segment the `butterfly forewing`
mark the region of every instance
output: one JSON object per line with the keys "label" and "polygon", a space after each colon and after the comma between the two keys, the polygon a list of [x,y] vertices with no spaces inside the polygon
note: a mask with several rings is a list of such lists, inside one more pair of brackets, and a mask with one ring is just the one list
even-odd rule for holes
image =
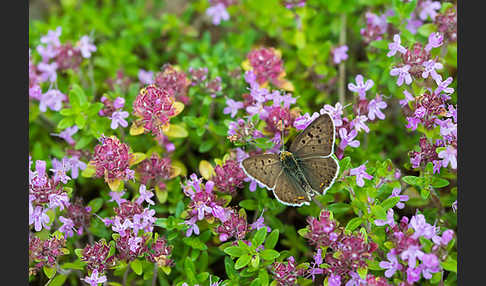
{"label": "butterfly forewing", "polygon": [[311,157],[297,160],[308,182],[312,188],[320,194],[323,194],[333,183],[337,176],[339,172],[339,165],[337,161],[334,157],[330,156],[328,157]]}
{"label": "butterfly forewing", "polygon": [[301,158],[317,156],[328,156],[333,153],[333,149],[335,134],[334,124],[332,119],[328,113],[324,113],[313,121],[310,125],[295,138],[290,146],[289,151],[293,153],[295,157]]}
{"label": "butterfly forewing", "polygon": [[274,154],[262,154],[252,156],[243,160],[241,164],[246,174],[263,184],[269,189],[273,189],[278,177],[282,171],[282,166],[279,159],[278,155]]}
{"label": "butterfly forewing", "polygon": [[304,204],[308,204],[311,200],[310,195],[296,185],[286,173],[282,171],[282,174],[278,178],[276,182],[275,188],[273,192],[278,201],[284,204],[294,206],[300,206]]}

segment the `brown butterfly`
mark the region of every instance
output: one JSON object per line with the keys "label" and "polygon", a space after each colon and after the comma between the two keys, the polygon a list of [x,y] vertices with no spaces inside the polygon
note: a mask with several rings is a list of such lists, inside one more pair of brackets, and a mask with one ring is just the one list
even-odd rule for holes
{"label": "brown butterfly", "polygon": [[284,205],[296,206],[308,205],[315,194],[324,194],[326,190],[331,187],[339,172],[339,165],[337,160],[332,156],[334,151],[335,131],[334,123],[331,116],[326,112],[317,118],[303,131],[295,137],[288,151],[282,151],[278,154],[267,154],[255,155],[245,159],[241,163],[242,168],[247,175],[258,182],[264,185],[267,189],[272,190],[277,200]]}

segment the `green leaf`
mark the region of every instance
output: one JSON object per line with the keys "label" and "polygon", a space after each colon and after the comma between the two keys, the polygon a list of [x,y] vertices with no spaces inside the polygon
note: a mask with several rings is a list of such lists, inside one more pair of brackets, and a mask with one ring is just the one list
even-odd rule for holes
{"label": "green leaf", "polygon": [[339,162],[340,168],[340,173],[341,173],[346,170],[350,168],[351,166],[351,158],[348,156],[344,158]]}
{"label": "green leaf", "polygon": [[228,256],[226,256],[224,260],[226,274],[227,274],[229,279],[234,280],[238,280],[238,272],[235,271],[235,268],[234,263],[230,257]]}
{"label": "green leaf", "polygon": [[72,262],[68,262],[61,265],[61,268],[64,269],[68,269],[83,270],[86,264],[85,262],[77,260],[77,261]]}
{"label": "green leaf", "polygon": [[353,231],[363,223],[364,221],[363,219],[359,217],[354,217],[356,218],[351,219],[347,224],[345,228],[345,231],[351,233]]}
{"label": "green leaf", "polygon": [[391,197],[387,199],[380,204],[383,209],[387,210],[393,207],[400,201],[400,197],[396,196],[398,197]]}
{"label": "green leaf", "polygon": [[56,276],[45,286],[59,286],[64,285],[64,283],[66,280],[68,276],[64,274],[60,274]]}
{"label": "green leaf", "polygon": [[195,236],[190,236],[192,237],[185,237],[183,238],[183,242],[187,245],[195,249],[201,250],[203,251],[208,249],[207,245],[205,243],[201,242],[199,238]]}
{"label": "green leaf", "polygon": [[57,128],[61,130],[65,129],[74,125],[74,121],[73,117],[65,117],[58,123]]}
{"label": "green leaf", "polygon": [[94,213],[98,212],[101,208],[103,204],[103,199],[101,198],[96,198],[92,200],[88,203],[89,208],[90,206],[91,208],[91,212]]}
{"label": "green leaf", "polygon": [[431,23],[427,23],[418,28],[418,34],[419,34],[425,37],[428,37],[431,33],[436,32],[437,28],[435,24]]}
{"label": "green leaf", "polygon": [[361,267],[357,269],[357,272],[362,279],[366,279],[367,274],[368,270],[368,268],[365,268]]}
{"label": "green leaf", "polygon": [[387,215],[385,210],[384,209],[384,208],[379,205],[374,205],[376,206],[371,206],[371,211],[372,213],[377,219],[382,220],[386,220]]}
{"label": "green leaf", "polygon": [[87,98],[85,93],[83,89],[78,85],[74,83],[69,93],[69,100],[70,104],[74,107],[80,107],[86,103],[87,102]]}
{"label": "green leaf", "polygon": [[368,269],[376,271],[382,270],[383,269],[379,266],[379,262],[374,260],[367,260],[368,268]]}
{"label": "green leaf", "polygon": [[281,255],[280,254],[278,251],[271,249],[264,249],[264,250],[260,252],[260,256],[265,260],[272,260],[277,258]]}
{"label": "green leaf", "polygon": [[86,123],[86,118],[83,114],[79,114],[81,115],[76,116],[75,120],[75,124],[80,128],[78,129],[83,129],[85,127]]}
{"label": "green leaf", "polygon": [[59,112],[61,115],[66,116],[66,117],[71,115],[74,114],[73,110],[70,108],[66,109],[61,109]]}
{"label": "green leaf", "polygon": [[445,270],[457,273],[457,259],[453,258],[449,255],[446,260],[440,263],[441,265]]}
{"label": "green leaf", "polygon": [[441,188],[445,187],[449,185],[449,181],[448,180],[437,177],[432,177],[431,179],[431,183],[432,187],[437,188]]}
{"label": "green leaf", "polygon": [[143,269],[142,264],[139,259],[134,259],[130,264],[131,269],[138,275],[141,275],[143,273]]}
{"label": "green leaf", "polygon": [[239,257],[235,264],[235,269],[240,269],[246,266],[250,262],[251,258],[252,257],[248,254],[242,255],[244,256]]}
{"label": "green leaf", "polygon": [[196,273],[196,269],[193,261],[189,259],[185,259],[184,262],[184,271],[189,281],[188,281],[190,285],[194,285],[197,284]]}
{"label": "green leaf", "polygon": [[300,236],[305,237],[308,232],[309,234],[309,230],[307,228],[303,228],[301,229],[300,229],[297,231]]}
{"label": "green leaf", "polygon": [[258,255],[254,256],[253,256],[251,260],[251,263],[250,264],[252,268],[257,269],[259,265],[260,261],[260,256]]}
{"label": "green leaf", "polygon": [[243,249],[237,246],[231,246],[224,249],[224,251],[225,253],[235,257],[240,257],[245,254],[247,254],[247,250],[246,252],[245,249]]}
{"label": "green leaf", "polygon": [[261,245],[265,240],[267,233],[267,228],[265,227],[258,229],[254,236],[252,240],[252,246],[256,248],[257,247]]}
{"label": "green leaf", "polygon": [[263,269],[260,269],[258,277],[261,286],[267,286],[269,282],[269,276],[267,270],[265,268],[261,268]]}
{"label": "green leaf", "polygon": [[278,229],[274,229],[267,237],[264,244],[265,249],[273,249],[276,245],[278,241],[279,235],[279,231]]}
{"label": "green leaf", "polygon": [[55,267],[50,267],[46,265],[43,267],[43,271],[48,278],[51,279],[56,274],[57,270]]}
{"label": "green leaf", "polygon": [[245,209],[253,211],[257,209],[257,202],[255,200],[247,199],[246,200],[242,200],[239,204],[239,206],[245,208]]}
{"label": "green leaf", "polygon": [[270,148],[274,146],[274,143],[266,138],[256,138],[255,140],[255,144],[257,147],[265,150]]}
{"label": "green leaf", "polygon": [[74,251],[76,255],[80,258],[83,256],[82,253],[83,249],[75,249]]}
{"label": "green leaf", "polygon": [[404,182],[410,185],[418,186],[422,186],[423,184],[423,178],[418,177],[414,176],[404,176],[402,179]]}

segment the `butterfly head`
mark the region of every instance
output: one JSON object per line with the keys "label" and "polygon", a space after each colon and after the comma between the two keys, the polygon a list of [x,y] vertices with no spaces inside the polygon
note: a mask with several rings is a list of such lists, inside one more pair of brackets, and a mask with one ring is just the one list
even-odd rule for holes
{"label": "butterfly head", "polygon": [[292,156],[292,153],[287,151],[281,151],[280,154],[280,160],[282,161],[286,159],[287,158]]}

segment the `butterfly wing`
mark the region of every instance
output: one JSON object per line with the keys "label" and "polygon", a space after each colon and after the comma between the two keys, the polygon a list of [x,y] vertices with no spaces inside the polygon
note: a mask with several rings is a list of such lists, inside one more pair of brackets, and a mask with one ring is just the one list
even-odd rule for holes
{"label": "butterfly wing", "polygon": [[278,177],[282,171],[282,166],[280,161],[278,155],[274,154],[263,154],[259,155],[255,155],[248,158],[244,159],[241,163],[242,168],[246,174],[251,178],[256,180],[267,187],[267,189],[273,190]]}
{"label": "butterfly wing", "polygon": [[328,157],[313,157],[302,159],[297,160],[301,168],[303,173],[311,187],[320,194],[324,194],[327,189],[333,184],[339,172],[339,165],[337,160],[334,157],[330,156]]}
{"label": "butterfly wing", "polygon": [[308,194],[296,185],[285,172],[282,172],[278,179],[277,179],[275,187],[273,191],[274,195],[279,202],[286,205],[295,206],[301,206],[304,204],[309,205],[311,198],[309,194]]}
{"label": "butterfly wing", "polygon": [[334,123],[331,117],[328,113],[324,113],[313,121],[305,130],[295,137],[289,149],[296,157],[301,158],[312,156],[328,156],[333,153],[335,137],[335,130]]}

